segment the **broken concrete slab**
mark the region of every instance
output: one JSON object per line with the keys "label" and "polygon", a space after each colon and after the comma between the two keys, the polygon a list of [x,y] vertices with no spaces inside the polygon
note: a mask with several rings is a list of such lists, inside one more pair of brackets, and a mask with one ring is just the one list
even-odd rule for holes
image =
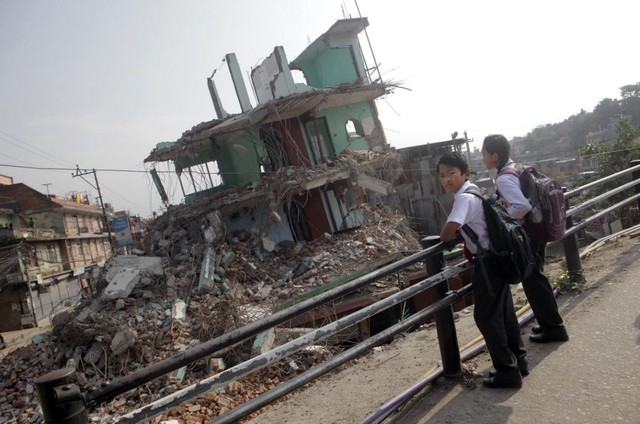
{"label": "broken concrete slab", "polygon": [[173,304],[172,309],[172,317],[173,319],[182,320],[186,317],[186,304],[183,300],[178,300]]}
{"label": "broken concrete slab", "polygon": [[384,195],[388,195],[394,193],[394,185],[386,181],[374,178],[363,174],[359,174],[357,178],[357,184],[361,187],[365,188]]}
{"label": "broken concrete slab", "polygon": [[187,373],[187,368],[188,367],[184,366],[173,371],[169,374],[169,378],[174,381],[180,384],[183,384],[185,378]]}
{"label": "broken concrete slab", "polygon": [[115,335],[110,346],[111,350],[114,355],[118,355],[124,352],[134,345],[136,341],[137,337],[137,332],[132,329],[129,328],[118,331]]}
{"label": "broken concrete slab", "polygon": [[97,312],[101,309],[100,305],[93,303],[86,307],[81,310],[76,317],[75,320],[81,323],[82,323],[86,322],[89,317],[93,314]]}
{"label": "broken concrete slab", "polygon": [[214,279],[216,263],[216,256],[214,248],[207,248],[205,252],[200,274],[199,282],[197,287],[198,291],[209,291],[213,288],[215,283]]}
{"label": "broken concrete slab", "polygon": [[107,300],[119,298],[125,298],[129,296],[137,283],[140,281],[140,271],[136,269],[125,268],[119,270],[115,275],[108,285],[103,294],[102,297]]}
{"label": "broken concrete slab", "polygon": [[272,328],[257,335],[252,346],[251,355],[253,357],[260,355],[273,349],[274,348],[275,334],[275,328]]}
{"label": "broken concrete slab", "polygon": [[271,240],[266,237],[263,237],[262,240],[262,246],[264,250],[268,252],[272,252],[275,248],[276,244]]}
{"label": "broken concrete slab", "polygon": [[125,255],[121,256],[115,256],[109,264],[107,272],[107,280],[111,280],[116,273],[121,269],[132,269],[140,271],[140,273],[146,275],[163,276],[164,274],[162,263],[162,258],[154,256],[144,256]]}
{"label": "broken concrete slab", "polygon": [[101,358],[104,352],[104,347],[102,343],[96,342],[91,345],[91,346],[83,358],[83,361],[92,365],[96,365]]}

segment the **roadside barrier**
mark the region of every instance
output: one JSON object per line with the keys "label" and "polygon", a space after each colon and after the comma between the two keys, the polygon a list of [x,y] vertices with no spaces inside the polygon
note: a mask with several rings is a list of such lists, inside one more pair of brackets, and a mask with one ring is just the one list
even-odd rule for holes
{"label": "roadside barrier", "polygon": [[[436,323],[442,361],[442,374],[452,376],[461,373],[461,356],[456,334],[452,304],[471,292],[470,284],[456,290],[449,290],[448,281],[468,268],[467,260],[451,267],[444,267],[444,246],[435,235],[423,239],[423,250],[286,309],[274,313],[265,319],[254,322],[128,375],[94,391],[82,391],[74,382],[75,368],[66,368],[54,371],[37,379],[35,383],[46,423],[84,424],[89,422],[88,415],[89,410],[123,393],[225,348],[230,347],[315,308],[419,262],[426,262],[427,278],[392,295],[274,349],[160,399],[116,419],[117,423],[137,423],[157,415],[187,400],[255,371],[276,361],[281,360],[302,348],[332,335],[431,288],[434,297],[432,305],[422,310],[290,380],[236,408],[214,419],[209,423],[230,423],[244,417],[396,335],[413,327],[432,315]],[[640,209],[640,162],[634,161],[628,169],[566,192],[567,228],[563,242],[569,275],[573,282],[583,279],[576,233],[588,224],[621,207],[637,201]],[[627,175],[632,174],[632,181],[576,206],[570,207],[570,199],[594,187]],[[578,223],[574,223],[573,215],[633,186],[636,193]]]}

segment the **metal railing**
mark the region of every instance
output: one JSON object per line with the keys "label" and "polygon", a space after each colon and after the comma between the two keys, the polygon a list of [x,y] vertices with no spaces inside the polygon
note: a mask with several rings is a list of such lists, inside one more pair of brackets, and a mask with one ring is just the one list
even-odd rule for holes
{"label": "metal railing", "polygon": [[[217,423],[231,423],[274,401],[399,333],[407,330],[429,316],[434,316],[440,347],[444,375],[458,375],[461,370],[460,356],[453,316],[452,304],[471,292],[470,284],[456,291],[449,291],[447,280],[457,275],[468,267],[467,261],[444,269],[443,245],[436,236],[423,239],[425,249],[326,292],[221,336],[114,381],[109,385],[90,392],[82,392],[73,382],[75,370],[70,368],[55,371],[39,378],[36,383],[46,422],[63,422],[83,424],[88,422],[88,409],[179,368],[248,339],[328,302],[335,300],[375,281],[421,261],[425,261],[429,277],[392,295],[276,348],[160,399],[118,418],[119,423],[135,423],[157,415],[181,403],[282,359],[309,345],[355,324],[431,288],[434,302],[424,309],[284,383],[211,421]],[[582,275],[576,232],[597,218],[640,198],[640,161],[628,169],[578,188],[566,192],[567,230],[563,241],[569,274],[572,279],[581,279]],[[634,181],[570,208],[569,200],[584,191],[630,173],[634,176]],[[636,194],[578,223],[573,223],[573,217],[579,211],[635,186]]]}
{"label": "metal railing", "polygon": [[[563,240],[568,276],[573,283],[584,281],[579,253],[577,237],[576,233],[592,222],[613,211],[634,201],[638,201],[638,208],[640,211],[640,161],[632,161],[627,169],[576,188],[565,193],[565,206],[567,213],[566,231]],[[608,182],[616,180],[629,174],[632,176],[632,181],[586,201],[572,208],[570,205],[570,199],[575,197],[584,192]],[[579,212],[623,191],[631,189],[634,186],[636,194],[628,197],[624,200],[619,202],[592,215],[576,224],[573,217]]]}
{"label": "metal railing", "polygon": [[[262,320],[256,321],[114,381],[110,384],[94,391],[84,393],[74,384],[69,382],[74,378],[75,369],[58,370],[39,378],[36,382],[46,422],[57,422],[66,418],[69,410],[78,411],[77,404],[92,408],[114,397],[221,350],[230,347],[324,304],[342,297],[358,289],[416,263],[424,261],[434,256],[442,258],[444,247],[440,242],[421,251],[371,272],[342,285],[281,311],[276,312]],[[137,422],[158,414],[179,403],[254,371],[295,352],[305,346],[342,330],[441,282],[459,273],[467,265],[465,263],[427,279],[355,313],[305,335],[258,357],[223,372],[148,405],[121,418],[121,422]],[[85,410],[77,423],[85,423],[87,414]],[[452,312],[449,327],[455,331]],[[459,293],[467,293],[471,287],[467,287]],[[54,402],[45,408],[44,402]],[[58,390],[55,394],[51,394],[51,390]],[[460,367],[454,363],[451,368]],[[443,335],[443,340],[451,339]],[[454,348],[457,352],[457,340]]]}

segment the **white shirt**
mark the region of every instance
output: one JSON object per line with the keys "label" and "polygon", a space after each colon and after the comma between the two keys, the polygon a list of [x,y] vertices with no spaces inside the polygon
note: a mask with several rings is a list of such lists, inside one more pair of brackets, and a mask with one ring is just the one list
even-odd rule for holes
{"label": "white shirt", "polygon": [[[532,208],[532,207],[528,199],[523,195],[518,176],[506,173],[504,174],[499,174],[495,179],[496,186],[501,198],[505,200],[507,213],[513,218],[518,219],[522,219]],[[515,168],[515,163],[511,161],[506,164],[504,168]]]}
{"label": "white shirt", "polygon": [[[473,185],[467,180],[460,189],[455,193],[453,206],[446,222],[455,222],[462,226],[466,224],[477,234],[480,245],[484,248],[488,250],[489,244],[488,232],[481,199],[474,195],[469,193],[464,193],[467,188],[472,187],[478,190],[477,186]],[[477,253],[477,247],[468,237],[464,231],[460,230],[469,251],[474,254]]]}

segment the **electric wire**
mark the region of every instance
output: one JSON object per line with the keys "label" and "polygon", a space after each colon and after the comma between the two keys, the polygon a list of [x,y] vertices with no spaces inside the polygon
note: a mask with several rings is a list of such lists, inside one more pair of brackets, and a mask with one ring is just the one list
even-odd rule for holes
{"label": "electric wire", "polygon": [[[71,163],[63,159],[57,157],[27,142],[5,132],[0,129],[0,133],[22,144],[26,145],[35,150],[43,153],[45,156],[21,146],[18,145],[8,140],[4,137],[0,136],[0,140],[7,142],[20,148],[31,153],[41,157],[52,162],[59,162],[66,163],[70,164]],[[55,161],[50,158],[57,159]]]}

